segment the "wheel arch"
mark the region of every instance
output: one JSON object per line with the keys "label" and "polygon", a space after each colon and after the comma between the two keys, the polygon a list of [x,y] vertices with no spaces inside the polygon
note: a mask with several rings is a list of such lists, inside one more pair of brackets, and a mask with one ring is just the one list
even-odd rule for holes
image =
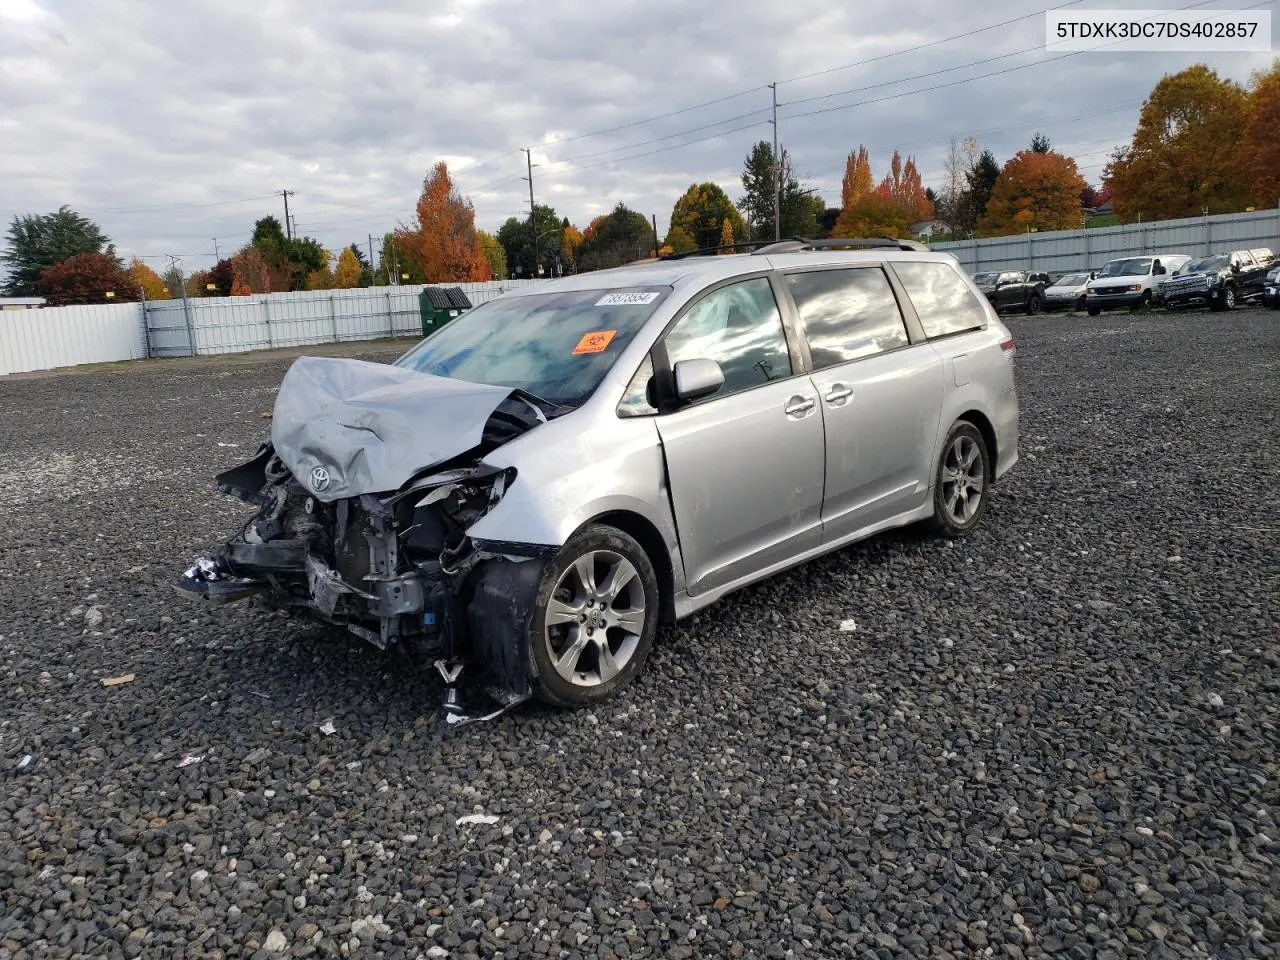
{"label": "wheel arch", "polygon": [[960,414],[954,422],[967,422],[971,424],[980,432],[987,447],[988,457],[988,469],[989,475],[988,482],[994,484],[995,480],[996,464],[999,462],[997,436],[993,425],[988,417],[978,409],[970,409]]}

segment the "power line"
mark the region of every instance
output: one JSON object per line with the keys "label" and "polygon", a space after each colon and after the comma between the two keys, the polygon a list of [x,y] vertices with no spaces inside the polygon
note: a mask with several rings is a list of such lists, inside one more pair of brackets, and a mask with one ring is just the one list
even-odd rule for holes
{"label": "power line", "polygon": [[249,197],[199,202],[185,202],[131,206],[92,208],[80,208],[81,212],[88,213],[121,212],[172,209],[192,207],[197,208],[247,202],[272,198],[278,194],[274,192]]}

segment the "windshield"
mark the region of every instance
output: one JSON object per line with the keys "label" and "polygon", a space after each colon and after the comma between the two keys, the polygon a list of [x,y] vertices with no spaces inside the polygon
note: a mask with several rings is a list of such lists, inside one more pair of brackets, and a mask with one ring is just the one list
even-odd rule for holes
{"label": "windshield", "polygon": [[979,285],[994,284],[997,280],[1000,274],[992,272],[986,273],[978,273],[973,275],[974,282]]}
{"label": "windshield", "polygon": [[443,377],[498,386],[518,388],[544,400],[567,406],[578,406],[592,394],[619,356],[671,291],[670,287],[631,288],[607,290],[570,291],[496,299],[462,314],[397,360],[395,365]]}
{"label": "windshield", "polygon": [[1084,274],[1072,274],[1059,278],[1054,284],[1054,286],[1069,287],[1081,286],[1087,282],[1088,277]]}
{"label": "windshield", "polygon": [[1229,255],[1217,255],[1209,257],[1190,261],[1177,271],[1180,274],[1186,274],[1222,270],[1227,268],[1229,264]]}
{"label": "windshield", "polygon": [[1099,277],[1108,277],[1146,275],[1151,271],[1152,258],[1132,258],[1108,262],[1099,273]]}

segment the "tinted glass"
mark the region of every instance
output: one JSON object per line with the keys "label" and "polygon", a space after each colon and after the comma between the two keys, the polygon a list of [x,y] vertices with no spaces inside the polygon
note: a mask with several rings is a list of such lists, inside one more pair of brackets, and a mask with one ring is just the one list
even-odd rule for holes
{"label": "tinted glass", "polygon": [[465,312],[396,361],[396,365],[463,381],[518,388],[555,403],[574,406],[588,399],[618,357],[669,293],[670,287],[643,289],[572,291],[497,299]]}
{"label": "tinted glass", "polygon": [[878,268],[810,271],[788,275],[787,280],[806,332],[814,368],[821,369],[907,345],[908,338],[893,292],[882,270]]}
{"label": "tinted glass", "polygon": [[906,291],[928,336],[932,338],[982,327],[986,322],[986,314],[981,304],[955,269],[946,263],[928,262],[894,261],[892,267]]}
{"label": "tinted glass", "polygon": [[726,286],[703,297],[667,333],[664,343],[672,369],[681,360],[706,358],[718,361],[724,373],[726,383],[712,397],[717,398],[792,375],[792,367],[780,314],[769,281],[761,277]]}

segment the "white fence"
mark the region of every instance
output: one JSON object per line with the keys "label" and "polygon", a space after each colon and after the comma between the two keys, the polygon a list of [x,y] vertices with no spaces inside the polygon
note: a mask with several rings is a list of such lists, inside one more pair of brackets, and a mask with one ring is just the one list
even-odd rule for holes
{"label": "white fence", "polygon": [[1130,256],[1157,254],[1184,254],[1196,257],[1231,249],[1269,247],[1280,252],[1280,207],[1255,212],[1129,224],[1113,227],[1024,234],[983,239],[933,243],[929,248],[953,253],[967,271],[1034,270],[1064,272],[1099,268],[1107,260]]}
{"label": "white fence", "polygon": [[125,303],[25,310],[0,310],[0,375],[90,363],[139,359],[148,356],[144,317],[141,303]]}
{"label": "white fence", "polygon": [[[269,294],[229,298],[204,298],[0,312],[0,375],[92,363],[139,359],[241,352],[279,347],[421,335],[421,323],[418,297],[423,285]],[[458,284],[475,306],[511,289],[541,282],[527,279]]]}

